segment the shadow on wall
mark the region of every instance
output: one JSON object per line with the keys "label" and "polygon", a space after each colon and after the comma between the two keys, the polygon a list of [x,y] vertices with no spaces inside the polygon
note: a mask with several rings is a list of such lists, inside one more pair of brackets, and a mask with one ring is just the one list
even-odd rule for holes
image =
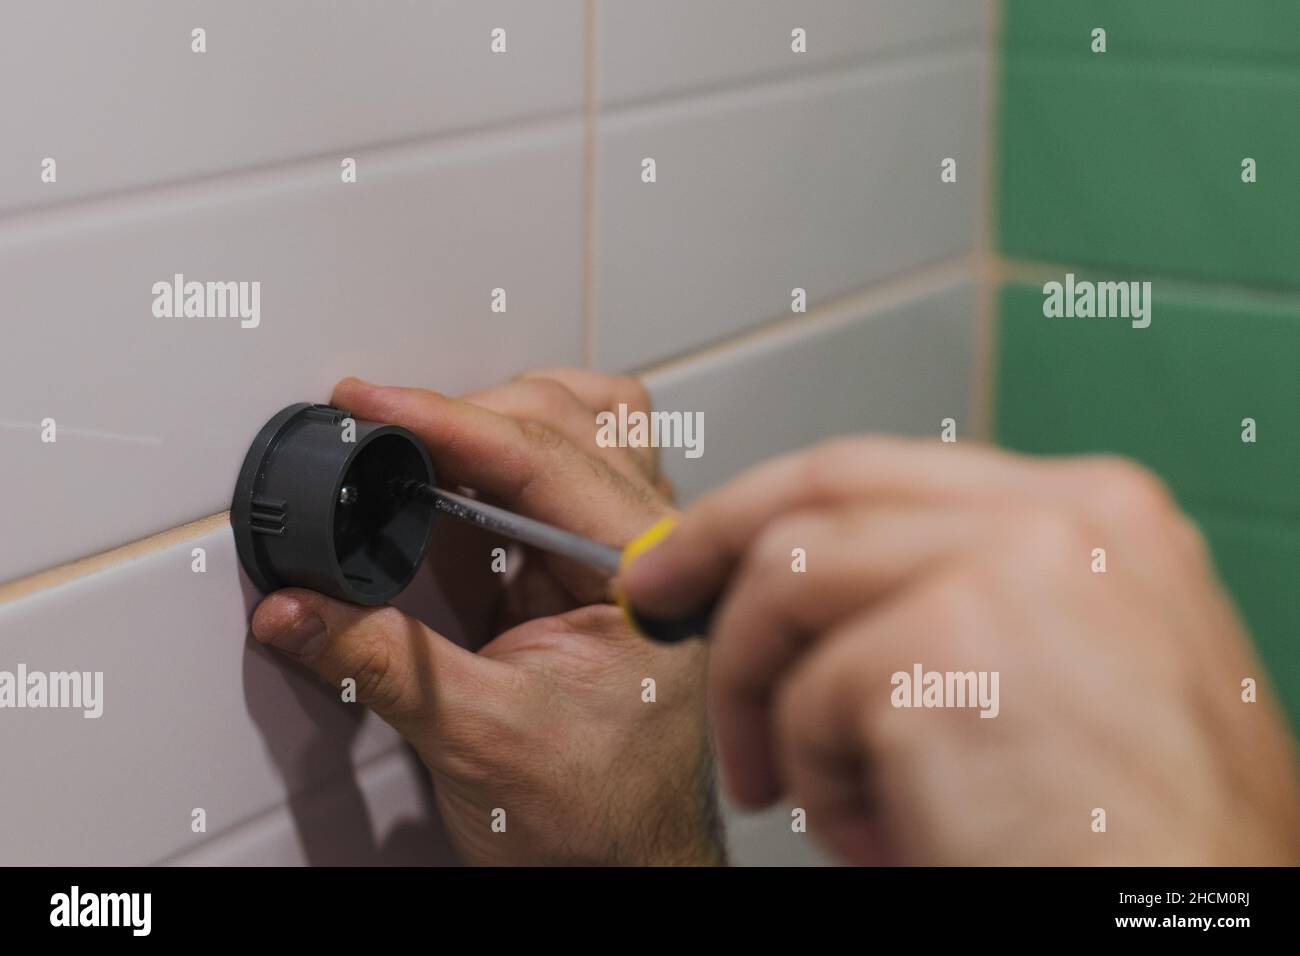
{"label": "shadow on wall", "polygon": [[[412,775],[422,783],[423,812],[419,820],[404,820],[381,836],[359,782],[352,751],[367,715],[363,706],[343,702],[341,695],[298,664],[259,644],[249,633],[241,663],[245,704],[281,777],[300,845],[308,865],[421,865],[456,862],[436,808],[429,773],[415,754],[403,744],[404,758],[409,762]],[[431,609],[440,618],[431,570],[424,568],[402,608],[428,621]],[[243,598],[248,617],[263,596],[240,571]]]}

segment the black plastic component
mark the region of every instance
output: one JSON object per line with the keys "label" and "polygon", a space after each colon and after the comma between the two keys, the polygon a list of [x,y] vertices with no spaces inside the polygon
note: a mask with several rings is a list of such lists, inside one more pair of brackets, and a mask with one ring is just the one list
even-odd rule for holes
{"label": "black plastic component", "polygon": [[642,634],[658,642],[670,644],[680,642],[693,637],[709,637],[720,601],[715,598],[709,600],[701,607],[678,618],[661,618],[648,616],[630,607],[626,610],[634,627]]}
{"label": "black plastic component", "polygon": [[349,413],[327,405],[303,403],[288,406],[270,419],[257,435],[241,467],[230,511],[239,557],[251,580],[265,592],[292,585],[307,588],[364,606],[385,603],[404,589],[421,565],[427,546],[434,508],[424,499],[395,493],[394,483],[406,479],[433,483],[433,469],[424,446],[412,433],[398,426],[356,421],[348,432]]}

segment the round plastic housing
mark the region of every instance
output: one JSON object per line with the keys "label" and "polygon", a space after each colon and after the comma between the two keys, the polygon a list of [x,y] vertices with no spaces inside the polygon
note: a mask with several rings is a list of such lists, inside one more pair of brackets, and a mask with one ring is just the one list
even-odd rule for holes
{"label": "round plastic housing", "polygon": [[433,510],[429,502],[393,490],[405,478],[433,484],[433,469],[423,444],[403,427],[353,420],[348,412],[326,405],[303,403],[288,406],[270,419],[257,435],[240,470],[230,513],[239,557],[250,579],[265,592],[288,586],[304,587],[363,606],[386,603],[405,588],[421,565],[427,546]]}

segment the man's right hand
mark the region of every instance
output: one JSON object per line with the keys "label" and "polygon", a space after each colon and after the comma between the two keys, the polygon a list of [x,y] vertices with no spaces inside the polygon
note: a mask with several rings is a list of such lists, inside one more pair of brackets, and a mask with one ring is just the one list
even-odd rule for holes
{"label": "man's right hand", "polygon": [[[881,438],[841,440],[760,466],[707,496],[686,512],[673,534],[626,569],[620,582],[634,606],[652,615],[684,614],[727,585],[712,634],[710,701],[725,778],[740,803],[762,807],[784,793],[807,811],[808,824],[837,854],[859,863],[894,861],[916,864],[1255,864],[1300,862],[1300,807],[1295,758],[1279,709],[1197,531],[1151,474],[1118,459],[1035,460],[983,448]],[[999,672],[1000,709],[988,720],[975,709],[896,708],[893,674],[927,672]],[[1243,702],[1243,679],[1258,681],[1258,703]],[[806,573],[795,571],[796,548],[806,554]]]}

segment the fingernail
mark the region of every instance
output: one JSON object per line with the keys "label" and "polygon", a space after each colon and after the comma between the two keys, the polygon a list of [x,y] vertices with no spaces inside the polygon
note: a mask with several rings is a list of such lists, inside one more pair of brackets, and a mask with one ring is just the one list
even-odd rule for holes
{"label": "fingernail", "polygon": [[299,617],[286,627],[277,629],[273,627],[270,633],[255,635],[280,651],[298,657],[310,657],[320,648],[326,636],[325,624],[315,613],[307,612]]}

